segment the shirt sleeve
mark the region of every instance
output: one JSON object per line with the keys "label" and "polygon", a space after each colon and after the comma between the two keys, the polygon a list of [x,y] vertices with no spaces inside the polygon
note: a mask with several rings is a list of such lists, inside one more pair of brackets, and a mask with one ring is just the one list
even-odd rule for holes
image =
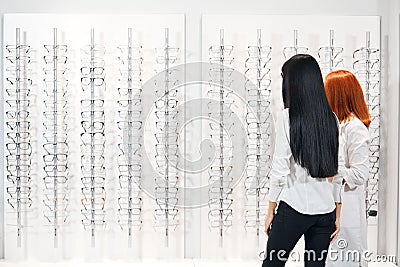
{"label": "shirt sleeve", "polygon": [[288,125],[284,125],[288,123],[287,109],[283,111],[278,113],[276,123],[276,131],[275,148],[273,156],[272,166],[270,176],[270,187],[268,196],[268,200],[272,202],[277,202],[283,188],[286,183],[287,177],[290,173],[290,158],[292,154],[291,152],[289,138]]}
{"label": "shirt sleeve", "polygon": [[340,203],[342,202],[341,191],[343,179],[343,175],[339,173],[339,166],[344,166],[345,162],[344,158],[345,148],[344,150],[345,143],[342,137],[341,128],[340,126],[339,129],[339,142],[338,161],[338,174],[333,177],[333,196],[335,203]]}
{"label": "shirt sleeve", "polygon": [[362,125],[357,125],[347,130],[346,138],[346,146],[347,150],[348,162],[347,167],[344,161],[339,163],[338,175],[342,176],[345,180],[350,189],[354,189],[356,187],[364,184],[367,180],[369,176],[369,144],[370,140],[368,130]]}
{"label": "shirt sleeve", "polygon": [[335,203],[341,203],[342,201],[341,191],[342,185],[343,177],[339,175],[335,175],[333,179],[333,196]]}

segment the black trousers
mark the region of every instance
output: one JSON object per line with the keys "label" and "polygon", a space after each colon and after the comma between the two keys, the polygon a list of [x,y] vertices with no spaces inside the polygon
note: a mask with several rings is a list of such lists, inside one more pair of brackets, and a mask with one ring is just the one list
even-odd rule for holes
{"label": "black trousers", "polygon": [[335,226],[335,219],[336,215],[335,211],[326,214],[310,215],[302,214],[296,211],[286,203],[281,201],[271,227],[270,235],[268,239],[266,252],[262,267],[276,267],[285,266],[286,261],[290,259],[299,259],[301,255],[295,254],[298,252],[291,252],[303,234],[305,238],[305,251],[303,257],[306,267],[314,267],[325,266],[330,240],[330,235],[334,232]]}

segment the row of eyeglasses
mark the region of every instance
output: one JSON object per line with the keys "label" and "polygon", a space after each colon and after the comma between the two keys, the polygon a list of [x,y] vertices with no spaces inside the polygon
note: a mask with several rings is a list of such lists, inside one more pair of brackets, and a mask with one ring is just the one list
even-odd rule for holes
{"label": "row of eyeglasses", "polygon": [[245,230],[255,230],[257,239],[260,237],[265,218],[267,205],[266,198],[268,191],[268,181],[271,162],[271,124],[272,116],[270,107],[271,101],[271,81],[270,56],[272,48],[262,43],[262,32],[258,28],[256,45],[248,47],[248,57],[245,62],[245,86],[247,106],[247,111],[245,116],[247,139],[246,149],[247,163],[245,183],[246,208],[245,213]]}
{"label": "row of eyeglasses", "polygon": [[371,37],[370,32],[366,32],[366,41],[365,46],[354,51],[353,56],[354,61],[353,66],[354,71],[363,89],[371,119],[371,123],[369,127],[370,137],[371,138],[369,152],[370,176],[367,183],[366,194],[366,209],[367,217],[373,217],[377,216],[378,200],[378,187],[380,172],[379,162],[380,148],[380,50],[371,46]]}
{"label": "row of eyeglasses", "polygon": [[45,207],[44,215],[54,232],[54,248],[58,247],[59,228],[66,223],[68,216],[68,155],[69,155],[67,119],[67,88],[68,84],[67,73],[67,46],[58,44],[58,36],[57,29],[53,29],[53,44],[44,46],[46,53],[44,57],[44,90],[46,98],[44,100],[45,111],[43,112],[44,118],[44,132],[43,136],[46,142],[43,146],[45,154],[43,156],[45,177],[43,179],[44,184],[43,197],[44,195],[43,203]]}
{"label": "row of eyeglasses", "polygon": [[141,76],[143,59],[141,55],[141,47],[133,46],[132,28],[128,28],[128,33],[127,44],[118,47],[119,72],[120,74],[118,81],[118,121],[117,123],[121,142],[118,145],[119,150],[118,159],[119,182],[118,201],[118,222],[122,230],[126,231],[128,236],[128,247],[132,246],[133,233],[135,229],[141,229],[142,223],[142,197],[140,187],[141,183],[142,167],[141,162],[142,158],[141,154],[142,138],[142,118],[141,114],[142,108],[142,85]]}
{"label": "row of eyeglasses", "polygon": [[165,28],[164,47],[156,49],[157,75],[154,81],[156,101],[155,102],[155,138],[156,142],[155,149],[155,160],[156,166],[155,189],[154,187],[156,205],[155,214],[155,228],[164,231],[165,245],[169,246],[169,240],[170,232],[175,230],[179,223],[178,205],[179,199],[179,174],[178,170],[179,152],[179,132],[178,116],[179,112],[178,107],[178,90],[176,86],[179,80],[179,70],[172,68],[178,59],[179,48],[170,46],[169,28]]}
{"label": "row of eyeglasses", "polygon": [[220,29],[220,41],[219,45],[214,45],[209,48],[209,60],[211,64],[209,71],[210,81],[210,86],[207,93],[210,100],[207,105],[209,117],[216,120],[209,123],[210,133],[210,138],[216,149],[214,156],[211,160],[211,164],[208,170],[209,180],[208,179],[209,191],[209,207],[208,218],[210,228],[218,231],[219,241],[219,246],[223,246],[224,233],[228,228],[232,226],[233,206],[233,200],[232,196],[233,186],[232,166],[233,154],[233,145],[229,133],[235,125],[232,119],[232,111],[231,107],[235,102],[232,96],[232,92],[229,88],[233,81],[231,77],[233,69],[229,67],[233,62],[233,46],[224,44],[224,30]]}
{"label": "row of eyeglasses", "polygon": [[15,45],[6,45],[6,85],[5,89],[6,93],[6,131],[7,139],[6,148],[8,153],[6,156],[6,178],[9,184],[6,188],[8,204],[12,207],[12,212],[15,215],[17,232],[17,246],[21,247],[23,228],[24,230],[26,216],[32,204],[31,166],[32,160],[31,128],[30,115],[32,79],[30,66],[31,60],[31,47],[23,43],[21,30],[17,27],[16,32]]}
{"label": "row of eyeglasses", "polygon": [[105,217],[106,213],[105,208],[106,197],[105,182],[106,178],[105,158],[104,154],[105,146],[105,118],[104,105],[105,77],[104,59],[105,49],[104,47],[95,43],[94,29],[91,29],[91,43],[82,50],[84,57],[81,62],[82,66],[81,71],[81,86],[83,94],[83,98],[81,101],[81,125],[82,129],[81,136],[81,167],[82,175],[81,180],[82,184],[81,191],[81,212],[83,216],[82,223],[85,229],[91,232],[91,246],[95,247],[95,232],[96,228],[102,228],[106,225]]}

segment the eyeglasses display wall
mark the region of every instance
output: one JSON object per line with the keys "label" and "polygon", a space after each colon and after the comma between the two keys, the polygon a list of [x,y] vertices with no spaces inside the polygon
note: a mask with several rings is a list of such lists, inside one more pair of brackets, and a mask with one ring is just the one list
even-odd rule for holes
{"label": "eyeglasses display wall", "polygon": [[[6,158],[4,169],[5,185],[5,253],[7,259],[32,259],[49,260],[72,259],[101,259],[184,258],[187,241],[200,248],[202,258],[230,258],[257,259],[259,251],[265,248],[264,220],[268,205],[269,174],[274,146],[274,116],[281,107],[281,67],[285,60],[298,53],[310,53],[319,61],[323,75],[337,69],[348,69],[354,72],[362,84],[371,114],[371,171],[366,200],[370,243],[375,242],[378,207],[380,133],[380,90],[379,17],[348,17],[204,15],[202,21],[202,58],[207,67],[202,69],[201,129],[186,126],[191,122],[185,120],[185,112],[197,106],[185,105],[186,96],[195,98],[199,94],[181,86],[193,75],[184,68],[175,67],[185,62],[185,40],[184,17],[180,15],[137,15],[105,16],[9,14],[4,17],[4,132],[6,144],[3,152]],[[204,140],[211,141],[206,167],[187,176],[185,155],[197,153]],[[192,179],[199,179],[206,189],[198,199],[202,205],[186,208],[184,199],[190,198],[186,190]],[[198,231],[201,239],[188,240],[189,231]],[[191,137],[193,132],[201,132],[202,141]],[[199,220],[189,220],[196,213]],[[187,143],[192,151],[185,151]]]}
{"label": "eyeglasses display wall", "polygon": [[[369,250],[375,251],[376,247],[377,234],[379,163],[379,151],[380,145],[379,132],[380,58],[379,54],[380,38],[380,24],[379,17],[280,16],[266,15],[243,16],[239,15],[204,15],[202,21],[202,53],[203,61],[209,60],[211,51],[218,47],[225,52],[226,62],[221,62],[225,66],[242,73],[246,81],[243,87],[224,88],[225,93],[230,90],[244,98],[243,102],[230,105],[224,104],[225,110],[215,108],[214,112],[221,112],[219,126],[228,138],[226,148],[241,146],[243,154],[234,156],[243,159],[239,164],[230,158],[229,150],[223,153],[224,166],[230,166],[229,175],[236,181],[241,178],[234,186],[227,184],[222,185],[220,190],[231,194],[225,194],[224,201],[231,199],[229,212],[230,220],[229,227],[202,228],[202,240],[214,239],[215,243],[202,242],[202,256],[211,258],[233,257],[239,253],[244,257],[251,257],[255,247],[262,251],[265,245],[264,222],[268,206],[266,196],[268,192],[270,163],[273,152],[274,129],[270,126],[277,111],[284,107],[281,98],[282,79],[280,74],[283,63],[293,55],[304,53],[313,55],[317,60],[324,76],[333,70],[344,69],[352,71],[359,79],[368,103],[372,121],[370,129],[372,145],[370,149],[371,175],[368,182],[366,201],[367,205]],[[246,132],[241,141],[231,137],[240,130],[232,130],[230,122],[225,122],[225,114],[241,116],[244,123],[239,126]],[[211,207],[203,207],[201,224],[210,224],[209,211]],[[246,112],[236,106],[247,106]],[[217,241],[223,236],[223,247]],[[224,44],[221,44],[221,32],[223,32]],[[203,175],[203,183],[208,179],[207,175]],[[221,208],[220,217],[226,211]],[[302,241],[297,246],[302,248]],[[203,96],[206,92],[203,85]],[[236,82],[230,79],[231,84]]]}
{"label": "eyeglasses display wall", "polygon": [[[175,82],[183,80],[183,72],[169,73],[169,69],[184,62],[184,17],[180,15],[142,15],[106,16],[9,14],[4,16],[4,66],[5,109],[4,124],[6,144],[4,154],[6,158],[4,169],[5,185],[5,254],[7,259],[31,259],[54,260],[78,258],[87,259],[112,258],[153,258],[155,249],[159,257],[183,258],[183,212],[176,201],[182,197],[177,189],[181,187],[183,172],[176,169],[176,158],[181,145],[178,141],[178,126],[175,106],[181,100],[180,92],[173,89]],[[83,20],[87,26],[82,27]]]}

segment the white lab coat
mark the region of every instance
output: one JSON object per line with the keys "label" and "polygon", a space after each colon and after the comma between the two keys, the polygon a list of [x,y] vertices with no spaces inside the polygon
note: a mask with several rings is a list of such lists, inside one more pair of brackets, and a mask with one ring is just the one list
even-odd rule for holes
{"label": "white lab coat", "polygon": [[[334,179],[334,183],[342,183],[343,178],[346,182],[341,188],[340,195],[342,205],[340,223],[341,228],[338,237],[330,247],[331,251],[328,255],[326,266],[354,267],[367,266],[367,262],[361,258],[367,248],[367,228],[366,215],[365,192],[366,183],[369,176],[369,148],[370,138],[368,130],[362,122],[357,118],[353,116],[351,120],[340,124],[339,131],[339,167],[338,174]],[[358,251],[358,253],[350,253],[350,251]]]}

